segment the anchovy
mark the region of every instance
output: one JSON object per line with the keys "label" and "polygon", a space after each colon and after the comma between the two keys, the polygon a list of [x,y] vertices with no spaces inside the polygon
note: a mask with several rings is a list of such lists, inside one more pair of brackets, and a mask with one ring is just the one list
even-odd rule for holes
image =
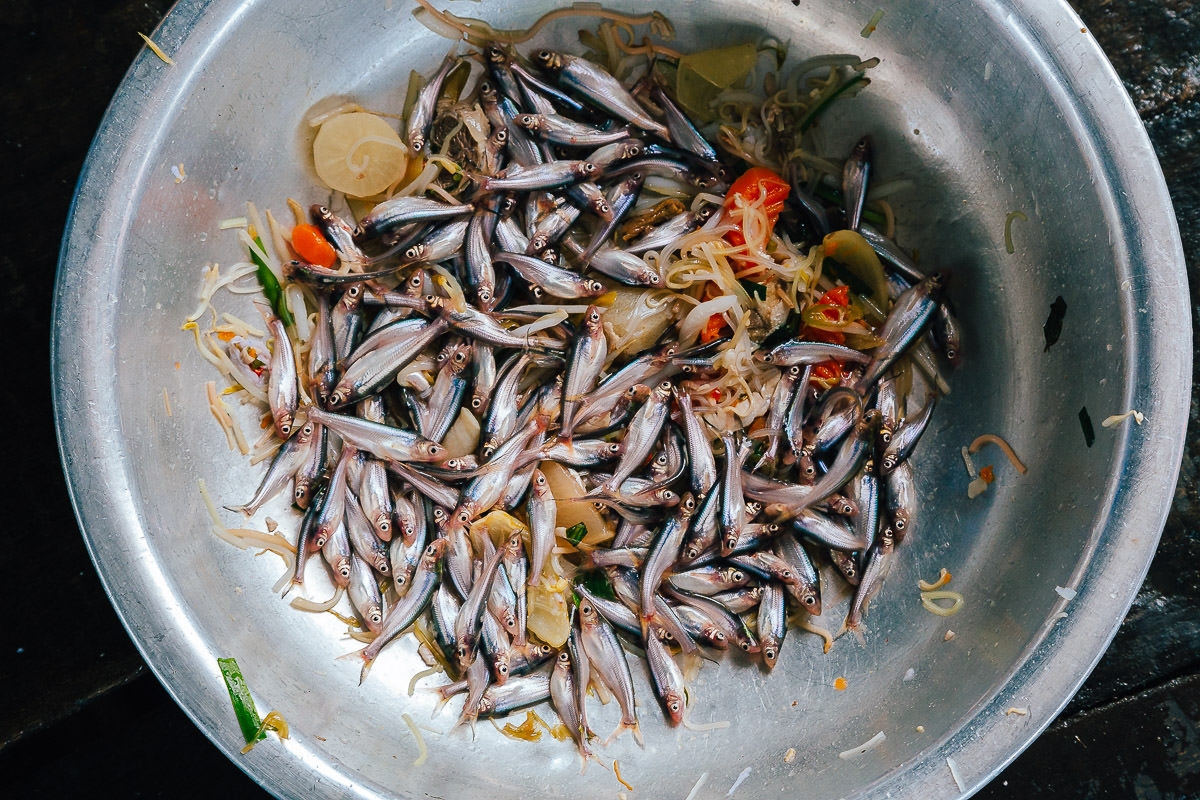
{"label": "anchovy", "polygon": [[509,191],[526,191],[558,188],[576,182],[590,178],[596,171],[595,164],[582,160],[560,160],[531,166],[512,165],[496,176],[481,176],[480,186],[482,192],[489,193]]}
{"label": "anchovy", "polygon": [[376,535],[371,523],[363,511],[357,497],[347,488],[343,521],[349,540],[350,545],[355,555],[361,558],[382,575],[389,575],[391,571],[388,545]]}
{"label": "anchovy", "polygon": [[653,119],[640,105],[629,91],[616,78],[599,66],[583,58],[542,49],[535,55],[534,60],[540,67],[554,73],[559,84],[583,97],[592,104],[644,130],[669,140],[670,135],[667,128]]}
{"label": "anchovy", "polygon": [[354,447],[388,461],[417,462],[437,461],[445,456],[445,447],[408,431],[383,424],[375,423],[355,417],[323,411],[311,405],[307,410],[308,417],[335,432]]}
{"label": "anchovy", "polygon": [[872,152],[870,137],[865,135],[855,145],[843,168],[842,183],[846,229],[855,230],[859,228],[870,176]]}
{"label": "anchovy", "polygon": [[352,554],[350,579],[347,588],[347,593],[354,608],[369,630],[377,634],[382,631],[383,609],[383,601],[375,575],[365,561],[356,554]]}
{"label": "anchovy", "polygon": [[890,528],[885,528],[867,555],[859,584],[856,588],[845,623],[845,629],[853,631],[861,630],[862,618],[871,602],[877,594],[892,566],[895,540],[894,535]]}
{"label": "anchovy", "polygon": [[885,502],[890,524],[898,541],[902,541],[905,537],[914,517],[917,505],[915,479],[910,461],[902,461],[885,478]]}
{"label": "anchovy", "polygon": [[363,216],[354,232],[356,238],[368,238],[383,235],[411,223],[439,222],[474,212],[474,206],[468,203],[462,204],[452,204],[417,196],[392,197],[374,206],[370,212]]}
{"label": "anchovy", "polygon": [[272,459],[268,469],[251,499],[241,506],[226,506],[227,510],[244,513],[248,518],[254,516],[260,508],[282,491],[293,478],[306,460],[310,458],[318,443],[314,433],[315,426],[310,420],[293,436],[282,443]]}
{"label": "anchovy", "polygon": [[605,495],[619,499],[622,484],[646,458],[657,439],[669,412],[669,402],[673,385],[669,382],[663,382],[652,390],[650,396],[636,414],[631,422],[623,444],[624,448],[621,458],[612,476],[588,495]]}
{"label": "anchovy", "polygon": [[586,725],[579,701],[580,695],[575,684],[575,672],[572,662],[572,658],[568,650],[561,650],[558,655],[549,683],[551,702],[575,742],[586,767],[587,760],[593,756],[587,736]]}
{"label": "anchovy", "polygon": [[493,257],[498,261],[508,264],[527,281],[543,290],[551,296],[567,299],[584,299],[598,297],[608,292],[608,288],[598,281],[547,263],[541,259],[521,254],[506,252],[499,252]]}
{"label": "anchovy", "polygon": [[455,622],[454,633],[456,648],[455,653],[459,669],[466,670],[474,660],[482,623],[482,618],[486,608],[485,602],[496,574],[503,552],[497,549],[485,562],[479,575],[475,578],[470,590],[464,600],[458,616]]}
{"label": "anchovy", "polygon": [[419,153],[424,149],[434,117],[435,106],[446,78],[459,62],[459,57],[454,53],[455,47],[444,58],[438,70],[422,87],[418,93],[407,122],[406,135],[407,143],[412,153]]}
{"label": "anchovy", "polygon": [[616,697],[621,710],[621,719],[618,727],[610,737],[609,742],[625,730],[631,730],[636,740],[641,742],[641,735],[635,705],[632,675],[623,650],[612,628],[586,599],[581,599],[578,608],[583,649],[598,672],[601,680]]}
{"label": "anchovy", "polygon": [[595,165],[599,171],[605,173],[607,177],[611,177],[610,168],[617,163],[638,157],[644,152],[644,143],[640,140],[633,138],[628,138],[600,147],[587,155],[586,160]]}
{"label": "anchovy", "polygon": [[729,555],[747,523],[748,518],[742,482],[740,476],[744,465],[749,455],[751,446],[750,441],[743,439],[739,444],[732,435],[723,434],[721,438],[725,448],[725,471],[722,486],[721,532],[720,547],[722,555]]}
{"label": "anchovy", "polygon": [[473,213],[467,225],[465,247],[467,268],[466,273],[467,282],[484,312],[495,309],[496,295],[496,277],[490,245],[496,223],[496,211],[494,206],[485,204]]}
{"label": "anchovy", "polygon": [[683,497],[678,508],[678,512],[671,517],[656,537],[643,564],[640,586],[640,597],[641,617],[643,637],[647,637],[647,627],[655,622],[656,614],[654,597],[667,570],[679,560],[684,535],[688,529],[690,520],[695,510],[695,503],[690,494]]}
{"label": "anchovy", "polygon": [[374,334],[382,340],[380,344],[362,352],[356,352],[329,396],[329,406],[336,408],[376,393],[394,379],[399,372],[416,358],[419,353],[449,327],[450,322],[442,317],[427,322],[419,319],[401,321],[390,327],[396,329],[394,337],[385,333],[386,329]]}
{"label": "anchovy", "polygon": [[360,684],[365,680],[372,664],[384,646],[410,627],[430,603],[438,583],[437,567],[445,546],[445,540],[436,539],[427,546],[411,581],[409,590],[400,601],[389,609],[382,623],[382,629],[371,643],[356,653],[363,661],[360,677]]}
{"label": "anchovy", "polygon": [[354,240],[354,227],[339,216],[335,214],[326,206],[315,204],[310,207],[310,213],[314,221],[322,231],[326,239],[336,251],[339,259],[343,265],[360,264],[367,260],[365,255]]}
{"label": "anchovy", "polygon": [[607,340],[602,327],[602,317],[599,307],[589,306],[584,316],[583,329],[574,339],[565,372],[562,395],[561,430],[559,435],[561,439],[570,440],[574,431],[576,413],[585,397],[594,387],[607,356]]}
{"label": "anchovy", "polygon": [[901,463],[908,459],[920,438],[928,427],[932,412],[937,402],[937,396],[931,394],[918,412],[906,418],[900,428],[894,433],[883,454],[880,464],[880,473],[885,476],[891,473]]}
{"label": "anchovy", "polygon": [[282,439],[287,439],[291,434],[299,401],[298,371],[296,358],[292,342],[282,321],[276,315],[263,311],[273,339],[268,390],[268,401],[276,432]]}
{"label": "anchovy", "polygon": [[757,617],[757,631],[763,660],[768,669],[774,669],[786,632],[785,593],[778,583],[771,581],[764,585],[764,590]]}
{"label": "anchovy", "polygon": [[628,138],[627,130],[620,128],[606,130],[556,114],[555,113],[524,114],[517,118],[518,124],[536,136],[548,142],[566,147],[595,147],[616,142]]}
{"label": "anchovy", "polygon": [[917,340],[929,322],[937,305],[932,295],[940,286],[940,276],[934,274],[907,290],[896,302],[876,334],[884,343],[876,349],[866,369],[854,386],[863,395],[887,369],[898,356]]}
{"label": "anchovy", "polygon": [[468,306],[460,311],[447,304],[442,304],[442,298],[431,298],[431,304],[440,308],[440,312],[456,330],[485,343],[500,347],[528,349],[533,348],[560,350],[565,348],[565,344],[549,337],[539,335],[523,336],[514,336],[499,324],[496,319],[486,313]]}
{"label": "anchovy", "polygon": [[529,496],[527,514],[530,532],[530,558],[528,584],[532,587],[540,582],[543,570],[554,544],[557,505],[544,474],[538,469],[533,469],[532,489]]}
{"label": "anchovy", "polygon": [[758,362],[781,367],[789,367],[797,365],[819,364],[832,359],[853,363],[866,364],[872,360],[872,356],[844,345],[794,339],[775,346],[769,350],[756,350],[752,356]]}

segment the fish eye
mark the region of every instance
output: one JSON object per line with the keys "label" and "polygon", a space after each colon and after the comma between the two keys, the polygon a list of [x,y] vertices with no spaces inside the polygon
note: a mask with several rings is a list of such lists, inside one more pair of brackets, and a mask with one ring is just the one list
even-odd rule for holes
{"label": "fish eye", "polygon": [[740,646],[744,651],[749,652],[750,646],[748,642],[743,641],[739,643]]}
{"label": "fish eye", "polygon": [[535,479],[535,483],[540,486],[545,485],[546,479],[544,476],[539,474]]}
{"label": "fish eye", "polygon": [[502,675],[507,675],[508,671],[508,666],[502,663],[497,666],[497,672]]}
{"label": "fish eye", "polygon": [[815,604],[815,597],[806,594],[803,598],[803,602],[807,605],[811,606]]}
{"label": "fish eye", "polygon": [[416,260],[420,255],[421,249],[417,246],[413,246],[405,250],[405,257],[410,260]]}
{"label": "fish eye", "polygon": [[589,321],[596,322],[600,321],[600,315],[598,311],[592,311],[589,315]]}
{"label": "fish eye", "polygon": [[677,713],[679,710],[679,703],[676,701],[672,701],[669,705],[669,710],[673,713]]}
{"label": "fish eye", "polygon": [[597,501],[592,503],[593,508],[598,511],[602,511],[604,508],[604,504]]}
{"label": "fish eye", "polygon": [[596,168],[594,164],[590,162],[584,162],[582,165],[582,170],[586,173],[590,173],[595,172]]}
{"label": "fish eye", "polygon": [[536,119],[533,115],[529,114],[524,114],[519,117],[518,120],[521,125],[528,127],[536,124]]}
{"label": "fish eye", "polygon": [[465,524],[470,520],[470,514],[466,510],[462,510],[457,516],[459,521]]}
{"label": "fish eye", "polygon": [[318,214],[323,217],[327,216],[331,213],[328,207],[322,205],[318,207]]}
{"label": "fish eye", "polygon": [[741,582],[740,581],[744,580],[745,576],[743,572],[739,570],[734,570],[731,574],[732,580]]}
{"label": "fish eye", "polygon": [[471,401],[471,405],[473,409],[477,409],[481,407],[483,403],[483,399],[478,397],[473,397]]}
{"label": "fish eye", "polygon": [[559,653],[558,658],[559,661],[565,663],[569,662],[569,655],[567,651],[563,651]]}
{"label": "fish eye", "polygon": [[537,53],[536,59],[543,61],[548,61],[552,59],[553,55],[552,51],[546,50],[542,50]]}

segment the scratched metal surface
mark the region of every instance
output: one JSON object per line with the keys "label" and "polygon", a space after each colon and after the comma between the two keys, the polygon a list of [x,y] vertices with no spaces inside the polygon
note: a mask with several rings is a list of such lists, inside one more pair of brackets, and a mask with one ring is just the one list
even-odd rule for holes
{"label": "scratched metal surface", "polygon": [[[1194,547],[1194,519],[1191,515],[1195,489],[1193,464],[1186,458],[1179,493],[1162,543],[1168,558],[1159,558],[1114,647],[1079,696],[1066,721],[1054,727],[1043,740],[1052,743],[1075,725],[1094,724],[1106,714],[1119,715],[1122,709],[1137,708],[1139,702],[1150,709],[1165,696],[1189,690],[1187,676],[1195,668],[1195,637],[1188,635],[1188,609],[1195,608],[1196,588],[1178,567]],[[22,657],[7,657],[0,666],[13,676],[35,680],[51,691],[34,704],[14,695],[5,696],[5,720],[16,720],[5,739],[25,739],[25,750],[8,748],[2,758],[10,776],[16,754],[36,752],[37,737],[21,736],[22,730],[49,723],[51,735],[72,725],[87,724],[88,710],[74,720],[54,725],[53,720],[94,694],[103,694],[110,685],[137,677],[139,661],[110,616],[106,617],[103,601],[94,599],[84,618],[95,623],[79,625],[54,647],[44,639],[6,631],[6,640],[12,643],[5,653]],[[1186,66],[1195,63],[1195,53],[1186,48],[1197,40],[1170,31],[1186,29],[1186,7],[1158,6],[1140,9],[1146,18],[1128,17],[1112,18],[1113,11],[1101,5],[1092,10],[1100,21],[1092,23],[1086,7],[1079,9],[1103,45],[1106,30],[1116,41],[1129,38],[1142,23],[1143,39],[1132,39],[1141,58],[1130,56],[1127,65],[1118,57],[1117,62],[1147,123],[1163,162],[1178,207],[1195,212],[1194,185],[1181,178],[1195,175],[1195,164],[1187,162],[1188,113],[1194,122],[1194,105],[1170,101],[1188,99],[1190,88]],[[52,176],[57,166],[59,179],[36,184],[34,189],[47,205],[62,208],[72,172],[69,159],[59,166],[62,151],[55,151],[53,137],[26,136],[18,140],[31,156],[30,171],[38,166],[38,153],[58,152],[58,160],[40,156]],[[153,19],[149,9],[126,9],[116,4],[100,10],[100,21],[112,27],[96,26],[100,31],[91,46],[119,49],[120,45],[108,44],[128,32],[126,25],[148,30]],[[143,675],[130,689],[116,691],[94,708],[125,709],[115,717],[139,718],[120,704],[123,697],[127,702],[163,701]],[[89,591],[94,598],[98,588],[85,571],[81,576],[74,567],[62,570],[72,598],[86,597]],[[49,107],[53,111],[86,117],[87,98],[81,93],[74,103],[39,96],[35,108]],[[69,538],[66,545],[56,544],[67,556],[58,561],[85,569],[80,547],[71,548]],[[55,31],[69,43],[73,20],[77,28],[80,20],[67,15],[55,21]],[[1172,713],[1175,729],[1186,733],[1188,708],[1195,708],[1180,702]],[[39,285],[32,278],[13,284],[14,299],[37,291]],[[1134,777],[1138,764],[1128,760],[1114,761],[1129,773],[1114,772],[1115,780]],[[1184,242],[1190,256],[1196,252],[1194,236],[1184,225]],[[56,607],[44,599],[40,605],[30,607],[30,614],[52,612]],[[6,256],[5,266],[10,275],[17,275],[17,259]],[[1165,790],[1170,791],[1170,769],[1161,777],[1154,773]],[[60,646],[78,656],[65,663],[60,657]],[[56,61],[43,55],[46,73],[53,74]],[[17,27],[38,15],[26,10],[27,16],[16,15]],[[91,119],[97,119],[100,103],[91,98]],[[82,146],[76,142],[73,162],[77,170]],[[52,49],[33,46],[29,49],[35,57]],[[1182,674],[1183,680],[1163,685],[1164,678]],[[1003,778],[1019,773],[1024,757]],[[80,660],[98,665],[86,670],[77,668]],[[1036,769],[1022,774],[1036,782],[1038,773]],[[1146,697],[1131,693],[1140,688],[1150,691]],[[27,484],[32,483],[32,476],[14,476]],[[60,509],[59,534],[63,530],[64,510]],[[49,292],[44,278],[41,285],[41,297]],[[35,527],[48,525],[44,520],[30,520]],[[1154,752],[1147,755],[1146,765],[1153,766]],[[36,770],[30,770],[24,777],[36,780]],[[53,478],[53,464],[42,473]],[[69,532],[72,524],[67,514],[64,528]],[[213,768],[228,767],[219,758]],[[29,412],[23,403],[14,413]],[[1113,698],[1122,698],[1118,704],[1106,705]],[[1165,7],[1156,20],[1148,18]],[[1165,754],[1159,754],[1159,761],[1169,761]],[[152,751],[154,746],[148,741],[143,746]],[[43,251],[40,263],[49,263]],[[203,753],[205,745],[201,739],[198,748]],[[101,652],[108,661],[96,660]],[[1029,755],[1037,754],[1040,741]],[[1146,70],[1142,75],[1137,72],[1139,65]],[[1139,78],[1145,81],[1145,87],[1135,82]],[[87,135],[76,136],[84,144]],[[86,131],[95,126],[84,123]],[[133,48],[125,48],[126,58]],[[118,769],[109,763],[107,769]],[[39,263],[35,258],[26,263]]]}

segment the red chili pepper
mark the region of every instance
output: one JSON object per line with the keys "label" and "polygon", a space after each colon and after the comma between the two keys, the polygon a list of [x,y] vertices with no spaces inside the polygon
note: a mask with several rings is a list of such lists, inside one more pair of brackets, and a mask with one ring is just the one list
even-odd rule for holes
{"label": "red chili pepper", "polygon": [[845,285],[839,285],[824,293],[818,301],[820,304],[833,305],[837,305],[843,307],[849,307],[849,287]]}
{"label": "red chili pepper", "polygon": [[292,247],[301,258],[312,264],[328,268],[332,266],[336,258],[336,253],[319,228],[310,224],[301,224],[294,227],[292,233]]}
{"label": "red chili pepper", "polygon": [[718,388],[714,388],[710,393],[710,397],[716,402],[720,402],[722,395],[722,391]]}
{"label": "red chili pepper", "polygon": [[825,381],[836,382],[841,379],[842,375],[837,361],[832,359],[825,362],[815,365],[812,373],[814,378]]}
{"label": "red chili pepper", "polygon": [[702,343],[707,344],[721,338],[722,334],[722,330],[727,330],[728,326],[723,315],[719,313],[711,316],[707,322],[699,337]]}
{"label": "red chili pepper", "polygon": [[[773,229],[783,208],[784,200],[790,192],[790,185],[780,176],[771,170],[764,167],[751,167],[732,184],[727,194],[725,204],[726,209],[737,207],[737,200],[744,206],[750,204],[765,196],[764,210],[769,220],[769,232]],[[740,222],[736,222],[737,227],[725,234],[726,240],[737,247],[746,243]]]}

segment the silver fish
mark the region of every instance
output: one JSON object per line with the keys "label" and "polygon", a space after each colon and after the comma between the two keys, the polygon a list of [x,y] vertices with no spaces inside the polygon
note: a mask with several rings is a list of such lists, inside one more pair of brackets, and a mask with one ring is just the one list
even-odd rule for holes
{"label": "silver fish", "polygon": [[406,131],[406,142],[413,153],[420,153],[425,147],[434,116],[435,106],[446,78],[459,62],[459,57],[454,53],[455,47],[444,58],[438,70],[422,87],[418,93],[409,116]]}
{"label": "silver fish", "polygon": [[542,49],[533,58],[540,67],[555,74],[558,83],[568,90],[578,93],[591,103],[628,122],[669,141],[670,134],[666,127],[654,120],[616,78],[599,66],[583,58]]}

